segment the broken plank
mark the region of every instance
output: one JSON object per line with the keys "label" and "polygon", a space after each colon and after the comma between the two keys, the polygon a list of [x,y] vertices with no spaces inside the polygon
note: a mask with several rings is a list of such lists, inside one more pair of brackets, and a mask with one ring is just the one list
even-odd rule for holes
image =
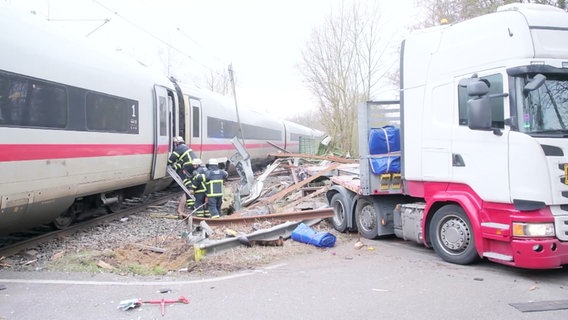
{"label": "broken plank", "polygon": [[162,248],[149,246],[141,244],[135,243],[133,243],[133,246],[137,247],[141,249],[155,252],[160,253],[164,253],[168,250]]}
{"label": "broken plank", "polygon": [[282,152],[289,154],[291,154],[291,152],[285,149],[280,147],[273,143],[269,141],[266,141],[268,144],[274,147]]}
{"label": "broken plank", "polygon": [[152,218],[156,218],[173,219],[177,219],[181,218],[177,215],[167,214],[150,214],[150,217]]}
{"label": "broken plank", "polygon": [[341,165],[341,163],[335,163],[318,172],[317,174],[310,177],[281,191],[276,194],[264,199],[260,200],[248,208],[252,208],[258,205],[263,205],[268,203],[272,203],[280,199],[289,193],[294,191],[311,182],[328,172],[332,171]]}
{"label": "broken plank", "polygon": [[97,262],[97,266],[100,266],[98,267],[108,270],[112,270],[116,268],[102,260],[100,260]]}
{"label": "broken plank", "polygon": [[286,157],[287,158],[302,158],[307,159],[326,160],[334,162],[345,163],[358,163],[358,159],[350,159],[333,156],[322,156],[306,154],[294,153],[272,153],[268,155],[271,156],[278,158]]}
{"label": "broken plank", "polygon": [[284,205],[284,210],[289,210],[287,209],[292,208],[302,202],[308,199],[313,198],[328,190],[328,188],[322,187],[319,188],[319,189],[314,192],[310,193],[307,195],[285,206]]}

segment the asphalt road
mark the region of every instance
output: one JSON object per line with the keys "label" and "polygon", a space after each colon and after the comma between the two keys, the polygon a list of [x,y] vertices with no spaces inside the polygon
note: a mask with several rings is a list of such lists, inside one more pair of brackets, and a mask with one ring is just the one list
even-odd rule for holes
{"label": "asphalt road", "polygon": [[[103,274],[69,274],[42,272],[24,273],[0,272],[0,284],[7,287],[0,291],[0,319],[208,319],[285,319],[289,320],[312,319],[496,319],[504,320],[535,319],[568,319],[568,309],[562,310],[523,312],[509,304],[534,302],[550,306],[550,301],[559,301],[564,307],[568,305],[568,270],[530,271],[503,266],[488,262],[470,266],[451,265],[442,261],[430,250],[398,239],[372,241],[364,240],[367,246],[357,250],[353,247],[354,241],[345,241],[341,246],[320,250],[312,254],[290,258],[266,267],[212,279],[184,278],[137,278]],[[117,309],[120,301],[133,298],[148,300],[177,299],[182,296],[190,299],[190,304],[166,304],[163,317],[158,304],[144,304],[137,308],[126,311]],[[161,289],[171,289],[169,293],[157,293]]]}

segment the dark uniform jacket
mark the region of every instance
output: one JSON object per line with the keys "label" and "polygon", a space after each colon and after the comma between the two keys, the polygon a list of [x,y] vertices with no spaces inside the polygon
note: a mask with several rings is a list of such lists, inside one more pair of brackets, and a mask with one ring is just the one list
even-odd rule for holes
{"label": "dark uniform jacket", "polygon": [[219,168],[215,165],[211,165],[205,174],[206,179],[207,193],[207,197],[222,197],[223,193],[223,186],[224,180],[228,177],[228,173],[224,170]]}
{"label": "dark uniform jacket", "polygon": [[180,143],[175,149],[170,156],[168,160],[168,164],[172,165],[176,170],[183,169],[189,174],[191,174],[193,170],[192,164],[194,157],[195,159],[195,154],[190,147],[189,148],[186,144]]}

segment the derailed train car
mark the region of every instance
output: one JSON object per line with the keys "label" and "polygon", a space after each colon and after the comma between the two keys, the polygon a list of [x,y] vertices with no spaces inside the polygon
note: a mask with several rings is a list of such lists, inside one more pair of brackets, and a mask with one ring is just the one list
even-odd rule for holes
{"label": "derailed train car", "polygon": [[[182,89],[169,79],[133,61],[104,52],[84,41],[69,38],[43,21],[1,5],[0,14],[0,30],[18,30],[18,32],[0,32],[0,42],[3,48],[0,52],[0,234],[7,234],[51,222],[61,228],[68,226],[79,212],[87,208],[103,206],[112,211],[124,198],[165,188],[172,182],[166,171],[172,136],[182,135],[202,159],[227,157],[236,151],[231,143],[237,123],[243,128],[245,145],[253,158],[264,157],[271,150],[267,141],[296,152],[298,144],[290,139],[283,121],[247,110],[241,110],[239,123],[232,103],[224,98],[204,90],[188,87]],[[297,135],[315,138],[322,133],[309,128],[297,127]]]}

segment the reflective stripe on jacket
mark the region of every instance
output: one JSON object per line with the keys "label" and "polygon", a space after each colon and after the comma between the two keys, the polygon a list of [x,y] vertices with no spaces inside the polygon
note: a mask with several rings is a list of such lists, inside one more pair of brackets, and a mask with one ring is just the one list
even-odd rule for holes
{"label": "reflective stripe on jacket", "polygon": [[187,167],[191,165],[195,156],[191,148],[184,144],[179,144],[176,148],[172,153],[168,159],[168,164],[172,165],[177,168]]}
{"label": "reflective stripe on jacket", "polygon": [[195,193],[202,193],[206,192],[207,188],[206,187],[206,181],[205,174],[203,173],[198,173],[196,174],[195,174],[192,180],[192,189],[193,187]]}

